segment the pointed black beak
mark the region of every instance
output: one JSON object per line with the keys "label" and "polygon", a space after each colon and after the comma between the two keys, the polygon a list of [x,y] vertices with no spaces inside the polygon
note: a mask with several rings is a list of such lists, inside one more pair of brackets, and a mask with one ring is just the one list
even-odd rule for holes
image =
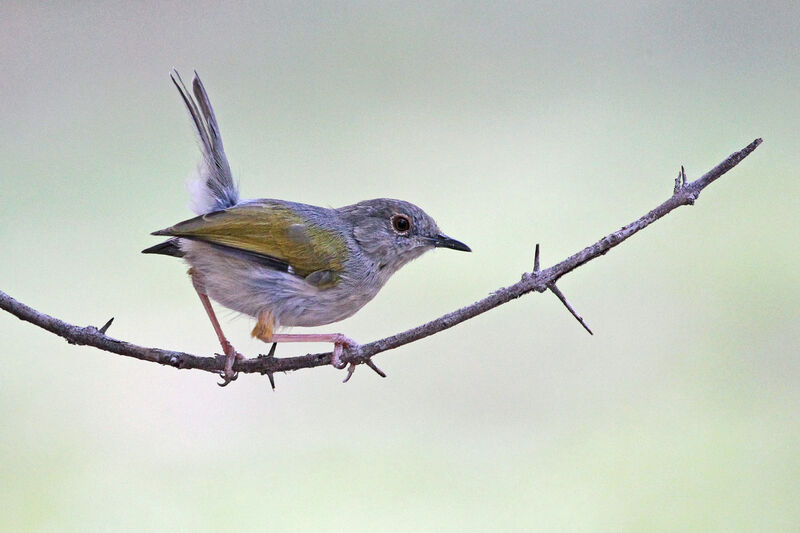
{"label": "pointed black beak", "polygon": [[448,248],[460,251],[471,252],[471,249],[465,244],[459,241],[442,234],[440,234],[432,238],[432,241],[435,247],[439,247]]}

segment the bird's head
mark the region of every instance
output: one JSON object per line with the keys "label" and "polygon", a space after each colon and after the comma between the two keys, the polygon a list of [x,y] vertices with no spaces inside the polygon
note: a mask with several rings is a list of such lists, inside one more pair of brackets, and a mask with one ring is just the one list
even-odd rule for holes
{"label": "bird's head", "polygon": [[343,207],[338,210],[344,219],[352,225],[354,239],[365,256],[376,263],[381,270],[387,270],[386,274],[390,275],[409,262],[427,251],[437,247],[446,248],[462,251],[471,251],[467,245],[443,234],[434,220],[419,207],[406,201],[382,198],[364,201],[349,206]]}

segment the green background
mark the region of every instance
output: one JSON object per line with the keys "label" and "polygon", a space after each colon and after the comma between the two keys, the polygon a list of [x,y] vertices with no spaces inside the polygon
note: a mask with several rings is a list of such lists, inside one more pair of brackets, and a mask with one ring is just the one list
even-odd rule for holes
{"label": "green background", "polygon": [[[375,300],[353,317],[332,327],[364,343],[415,326],[518,280],[532,265],[534,244],[540,242],[546,267],[645,213],[668,197],[681,163],[692,180],[759,136],[763,146],[700,197],[609,253],[566,277],[559,285],[596,333],[589,337],[551,294],[529,295],[441,334],[376,357],[388,380],[362,368],[346,386],[332,367],[277,376],[276,393],[262,376],[246,376],[222,390],[210,374],[161,367],[66,343],[5,313],[0,314],[0,529],[7,531],[796,531],[800,520],[800,278],[800,134],[800,9],[796,2],[438,3],[125,3],[40,5],[6,1],[0,8],[0,245],[0,289],[38,309],[77,324],[100,325],[114,315],[110,334],[136,343],[210,355],[219,347],[181,263],[138,253],[158,241],[148,233],[190,216],[184,184],[199,156],[181,100],[167,77],[170,67],[200,71],[217,111],[229,157],[245,197],[273,197],[335,207],[381,195],[412,200],[434,216],[445,232],[473,246],[471,255],[442,250],[426,255],[398,273]],[[265,347],[248,337],[253,321],[221,310],[225,330],[238,350],[253,356]],[[278,355],[300,354],[326,346],[280,346]]]}

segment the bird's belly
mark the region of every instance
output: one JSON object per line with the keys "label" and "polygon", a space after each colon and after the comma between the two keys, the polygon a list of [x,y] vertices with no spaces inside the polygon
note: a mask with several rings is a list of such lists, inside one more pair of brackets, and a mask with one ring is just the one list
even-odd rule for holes
{"label": "bird's belly", "polygon": [[181,246],[186,253],[185,258],[210,298],[229,309],[254,317],[267,309],[276,320],[276,326],[290,326],[313,327],[332,323],[350,317],[375,296],[378,290],[366,290],[358,285],[342,282],[330,288],[318,288],[296,275],[252,263],[201,242],[183,240]]}

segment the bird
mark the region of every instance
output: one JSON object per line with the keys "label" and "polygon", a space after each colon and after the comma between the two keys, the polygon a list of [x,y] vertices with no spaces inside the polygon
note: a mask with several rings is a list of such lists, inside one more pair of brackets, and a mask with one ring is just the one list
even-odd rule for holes
{"label": "bird", "polygon": [[188,110],[202,156],[193,180],[189,184],[192,209],[197,216],[151,233],[169,239],[141,251],[147,254],[157,254],[181,258],[189,265],[188,274],[214,329],[225,356],[221,386],[237,378],[233,362],[244,357],[236,351],[223,332],[212,306],[211,300],[231,310],[257,319],[251,335],[267,343],[304,342],[333,342],[332,365],[341,369],[347,366],[343,359],[344,350],[359,347],[358,343],[341,333],[323,334],[278,333],[281,328],[322,326],[348,318],[373,299],[391,276],[409,262],[435,247],[471,252],[467,245],[442,233],[433,218],[419,207],[407,201],[387,198],[372,199],[337,208],[323,207],[276,199],[241,199],[225,153],[218,123],[205,88],[195,70],[189,92],[177,70],[173,68],[170,77]]}

